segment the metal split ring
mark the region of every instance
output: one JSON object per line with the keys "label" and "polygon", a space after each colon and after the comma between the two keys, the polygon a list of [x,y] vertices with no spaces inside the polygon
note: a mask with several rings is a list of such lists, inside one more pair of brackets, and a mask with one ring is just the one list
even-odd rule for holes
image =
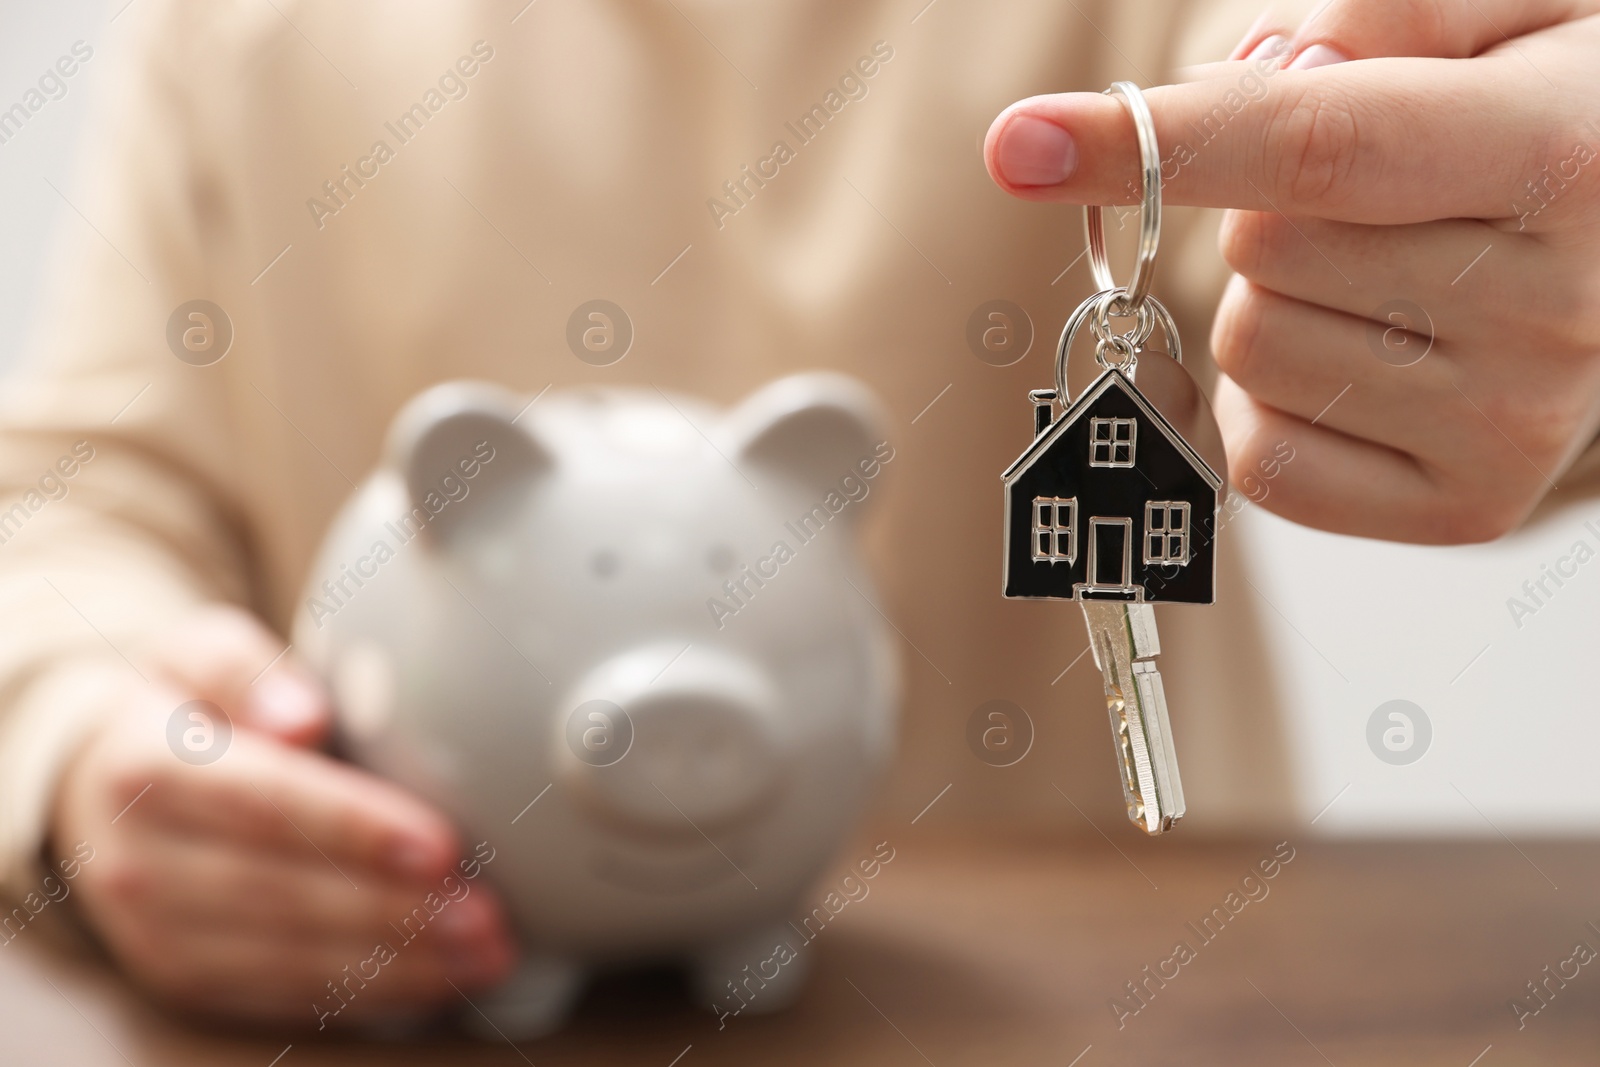
{"label": "metal split ring", "polygon": [[[1128,372],[1132,370],[1137,362],[1137,352],[1136,347],[1130,337],[1122,335],[1112,335],[1098,340],[1096,347],[1096,361],[1103,367],[1109,369],[1113,368]],[[1118,358],[1111,358],[1113,352]]]}
{"label": "metal split ring", "polygon": [[[1067,390],[1067,367],[1071,349],[1077,335],[1087,321],[1097,338],[1096,361],[1105,369],[1115,369],[1131,378],[1135,378],[1138,357],[1156,326],[1160,327],[1167,345],[1167,355],[1182,365],[1181,339],[1170,312],[1153,296],[1147,297],[1132,314],[1138,319],[1135,329],[1122,334],[1108,332],[1102,335],[1092,317],[1099,318],[1102,306],[1109,317],[1111,304],[1127,293],[1112,288],[1096,293],[1079,305],[1065,325],[1058,345],[1055,367],[1055,396],[1064,409],[1072,400]],[[1124,354],[1120,362],[1111,362],[1105,353],[1108,348]]]}
{"label": "metal split ring", "polygon": [[1141,346],[1149,337],[1155,324],[1148,302],[1141,302],[1133,310],[1123,311],[1117,309],[1119,305],[1126,307],[1128,302],[1127,290],[1111,289],[1100,293],[1093,305],[1089,325],[1094,336],[1101,342],[1118,335],[1118,331],[1112,329],[1110,321],[1113,316],[1124,318],[1129,317],[1136,319],[1134,330],[1124,331],[1120,334],[1130,339],[1135,347]]}
{"label": "metal split ring", "polygon": [[1140,151],[1142,178],[1140,239],[1133,277],[1126,286],[1119,287],[1112,276],[1106,242],[1103,207],[1085,206],[1085,222],[1090,268],[1097,288],[1102,291],[1120,289],[1127,295],[1119,298],[1119,311],[1142,307],[1150,291],[1159,242],[1161,218],[1161,166],[1159,146],[1153,117],[1140,89],[1132,82],[1118,81],[1105,91],[1107,95],[1121,94],[1133,119]]}

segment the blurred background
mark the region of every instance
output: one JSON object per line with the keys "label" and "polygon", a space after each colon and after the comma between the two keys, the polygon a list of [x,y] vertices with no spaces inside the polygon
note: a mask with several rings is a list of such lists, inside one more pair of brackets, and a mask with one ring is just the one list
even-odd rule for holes
{"label": "blurred background", "polygon": [[[8,209],[0,217],[0,364],[9,371],[24,349],[29,331],[40,326],[33,313],[47,272],[44,264],[53,240],[70,216],[76,225],[85,225],[49,183],[64,192],[70,187],[78,137],[88,113],[99,68],[92,61],[67,82],[67,93],[34,116],[19,130],[5,129],[0,147],[0,192]],[[93,41],[103,30],[118,7],[94,0],[64,0],[60,3],[42,4],[5,0],[0,5],[0,73],[7,108],[35,85],[38,77],[76,40]]]}
{"label": "blurred background", "polygon": [[[1594,652],[1594,620],[1600,616],[1600,565],[1577,566],[1573,577],[1547,581],[1536,602],[1525,589],[1582,541],[1600,552],[1600,534],[1584,528],[1600,507],[1549,507],[1534,524],[1495,544],[1457,548],[1418,548],[1336,536],[1295,526],[1249,504],[1230,524],[1253,567],[1249,575],[1285,710],[1298,816],[1316,820],[1314,832],[1338,835],[1472,835],[1572,833],[1600,829],[1600,797],[1592,762],[1600,744],[1600,660]],[[105,64],[89,62],[67,84],[69,88],[0,145],[0,272],[0,370],[12,367],[41,323],[35,313],[53,239],[64,230],[92,225],[70,206],[78,137]],[[128,0],[53,0],[48,4],[3,0],[0,11],[0,101],[14,101],[76,40],[96,44]],[[1398,710],[1417,722],[1412,747],[1384,761],[1375,756],[1367,736],[1374,712],[1392,700],[1410,703]],[[1065,307],[1029,308],[1040,330],[1065,314]],[[1513,598],[1533,611],[1513,613]]]}
{"label": "blurred background", "polygon": [[[1544,1040],[1592,1048],[1600,979],[1590,976],[1525,1038],[1508,1004],[1590,932],[1600,824],[1600,658],[1593,649],[1600,612],[1600,504],[1554,496],[1533,524],[1492,545],[1419,549],[1298,528],[1247,502],[1226,528],[1246,569],[1229,593],[1244,600],[1255,632],[1241,635],[1226,670],[1261,673],[1263,685],[1169,690],[1180,750],[1193,749],[1196,778],[1260,774],[1268,786],[1234,791],[1227,812],[1192,811],[1180,833],[1150,842],[1122,821],[1093,666],[1072,660],[1084,643],[1076,607],[1055,632],[1016,654],[1038,667],[1026,699],[1042,743],[1011,778],[974,762],[961,733],[979,699],[1018,694],[964,692],[902,716],[902,764],[868,828],[894,842],[902,857],[822,952],[812,993],[781,1021],[742,1021],[727,1034],[659,989],[593,996],[571,1031],[530,1058],[495,1044],[483,1062],[646,1063],[692,1067],[710,1053],[735,1062],[1008,1063],[1366,1063],[1479,1065],[1596,1061],[1517,1056]],[[0,1055],[18,1062],[295,1064],[405,1058],[236,1030],[192,1031],[155,1022],[108,970],[47,958],[40,938],[0,959],[0,1019],[42,1020]],[[82,135],[111,63],[90,62],[0,147],[0,371],[9,374],[47,323],[38,310],[54,246],[94,228],[74,207]],[[1301,859],[1221,947],[1204,949],[1209,976],[1184,983],[1126,1030],[1109,1004],[1284,838]],[[0,0],[0,109],[19,99],[76,40],[110,52],[120,14],[142,0]],[[1217,758],[1232,741],[1215,703],[1266,690],[1289,768]],[[1076,299],[1063,285],[1027,307],[1040,337],[1051,335]],[[1022,392],[951,339],[964,373],[1010,390],[1020,425],[1028,419]],[[938,388],[919,381],[886,401],[903,424]],[[931,447],[930,468],[963,450],[949,407],[990,398],[947,398],[947,441]],[[1163,611],[1163,634],[1194,630],[1192,607]],[[901,645],[903,664],[938,695],[927,664]],[[421,1047],[414,1062],[458,1062],[457,1054]],[[1042,373],[1038,342],[1016,381]],[[1184,648],[1175,637],[1165,659],[1181,677]],[[1076,797],[1068,809],[1050,788],[1061,775]],[[1051,222],[1078,240],[1075,208]],[[1088,764],[1100,775],[1078,789],[1069,775]],[[1093,723],[1061,727],[1070,703]],[[1259,810],[1285,787],[1290,810]],[[1073,673],[1058,689],[1045,684],[1063,666]],[[1040,815],[1034,822],[994,818],[1024,810]],[[1228,1059],[1204,1059],[1207,1047],[1232,1049]],[[989,1051],[1026,1048],[1010,1060]]]}

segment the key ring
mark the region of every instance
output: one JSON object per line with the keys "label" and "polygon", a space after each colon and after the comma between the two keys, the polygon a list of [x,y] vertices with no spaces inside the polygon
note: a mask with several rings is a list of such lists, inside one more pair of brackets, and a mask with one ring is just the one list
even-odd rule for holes
{"label": "key ring", "polygon": [[1112,276],[1106,242],[1103,207],[1086,205],[1084,210],[1090,268],[1097,288],[1103,291],[1121,288],[1125,295],[1119,299],[1119,309],[1141,308],[1150,290],[1159,242],[1161,217],[1161,168],[1159,148],[1153,117],[1140,89],[1132,82],[1118,81],[1105,91],[1106,95],[1122,94],[1133,119],[1140,150],[1143,185],[1141,200],[1141,221],[1138,254],[1132,278],[1126,287],[1118,287]]}
{"label": "key ring", "polygon": [[[1160,227],[1160,152],[1150,111],[1136,85],[1119,81],[1107,92],[1124,96],[1138,136],[1143,177],[1139,253],[1129,284],[1116,286],[1107,257],[1103,208],[1085,207],[1088,254],[1097,289],[1072,312],[1060,337],[1054,370],[1054,389],[1031,390],[1033,434],[1027,447],[1001,476],[1005,491],[1003,593],[1007,598],[1076,601],[1082,606],[1095,665],[1101,670],[1128,817],[1149,835],[1169,831],[1186,813],[1165,694],[1154,660],[1161,650],[1152,607],[1157,602],[1204,604],[1216,601],[1216,541],[1226,465],[1221,436],[1203,395],[1183,367],[1180,338],[1169,312],[1150,292]],[[1075,399],[1068,392],[1068,364],[1075,339],[1086,324],[1095,337],[1095,358],[1100,371]],[[1158,358],[1148,342],[1159,325],[1173,363]],[[1144,361],[1143,390],[1134,382],[1140,361]],[[1112,319],[1132,324],[1119,332]]]}
{"label": "key ring", "polygon": [[[1063,409],[1071,405],[1071,397],[1067,390],[1067,368],[1071,348],[1078,333],[1087,321],[1097,338],[1096,360],[1103,368],[1120,370],[1132,380],[1136,375],[1138,356],[1156,326],[1160,327],[1166,340],[1170,357],[1181,366],[1183,361],[1180,336],[1170,312],[1153,296],[1146,298],[1132,314],[1137,320],[1134,329],[1124,334],[1101,333],[1098,319],[1110,313],[1111,304],[1127,299],[1127,291],[1119,288],[1101,291],[1089,297],[1076,309],[1065,325],[1058,346],[1055,367],[1055,397]],[[1113,348],[1124,355],[1120,361],[1112,362],[1106,356],[1106,348]]]}
{"label": "key ring", "polygon": [[1111,317],[1134,317],[1136,321],[1135,328],[1124,333],[1135,348],[1143,345],[1150,335],[1155,323],[1151,316],[1150,298],[1140,303],[1135,310],[1121,311],[1118,307],[1126,307],[1128,302],[1126,289],[1113,289],[1098,294],[1093,305],[1089,325],[1093,334],[1101,344],[1110,343],[1117,332],[1112,329],[1110,322]]}

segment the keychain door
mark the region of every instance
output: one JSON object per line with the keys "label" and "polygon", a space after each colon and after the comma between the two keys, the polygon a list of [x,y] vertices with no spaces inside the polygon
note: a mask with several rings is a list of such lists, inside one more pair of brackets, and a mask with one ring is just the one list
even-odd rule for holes
{"label": "keychain door", "polygon": [[1112,519],[1092,518],[1090,525],[1090,546],[1089,575],[1091,584],[1096,590],[1125,591],[1131,589],[1131,520],[1126,518]]}

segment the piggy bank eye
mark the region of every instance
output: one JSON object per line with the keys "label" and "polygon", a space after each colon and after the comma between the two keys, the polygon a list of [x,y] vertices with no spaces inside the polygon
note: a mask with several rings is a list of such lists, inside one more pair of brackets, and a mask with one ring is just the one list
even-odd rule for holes
{"label": "piggy bank eye", "polygon": [[594,553],[590,560],[590,569],[595,576],[602,579],[607,579],[614,575],[620,566],[620,559],[616,553],[608,549],[603,549]]}
{"label": "piggy bank eye", "polygon": [[721,574],[726,573],[734,567],[735,553],[729,546],[722,544],[712,545],[706,556],[706,564],[713,573]]}

